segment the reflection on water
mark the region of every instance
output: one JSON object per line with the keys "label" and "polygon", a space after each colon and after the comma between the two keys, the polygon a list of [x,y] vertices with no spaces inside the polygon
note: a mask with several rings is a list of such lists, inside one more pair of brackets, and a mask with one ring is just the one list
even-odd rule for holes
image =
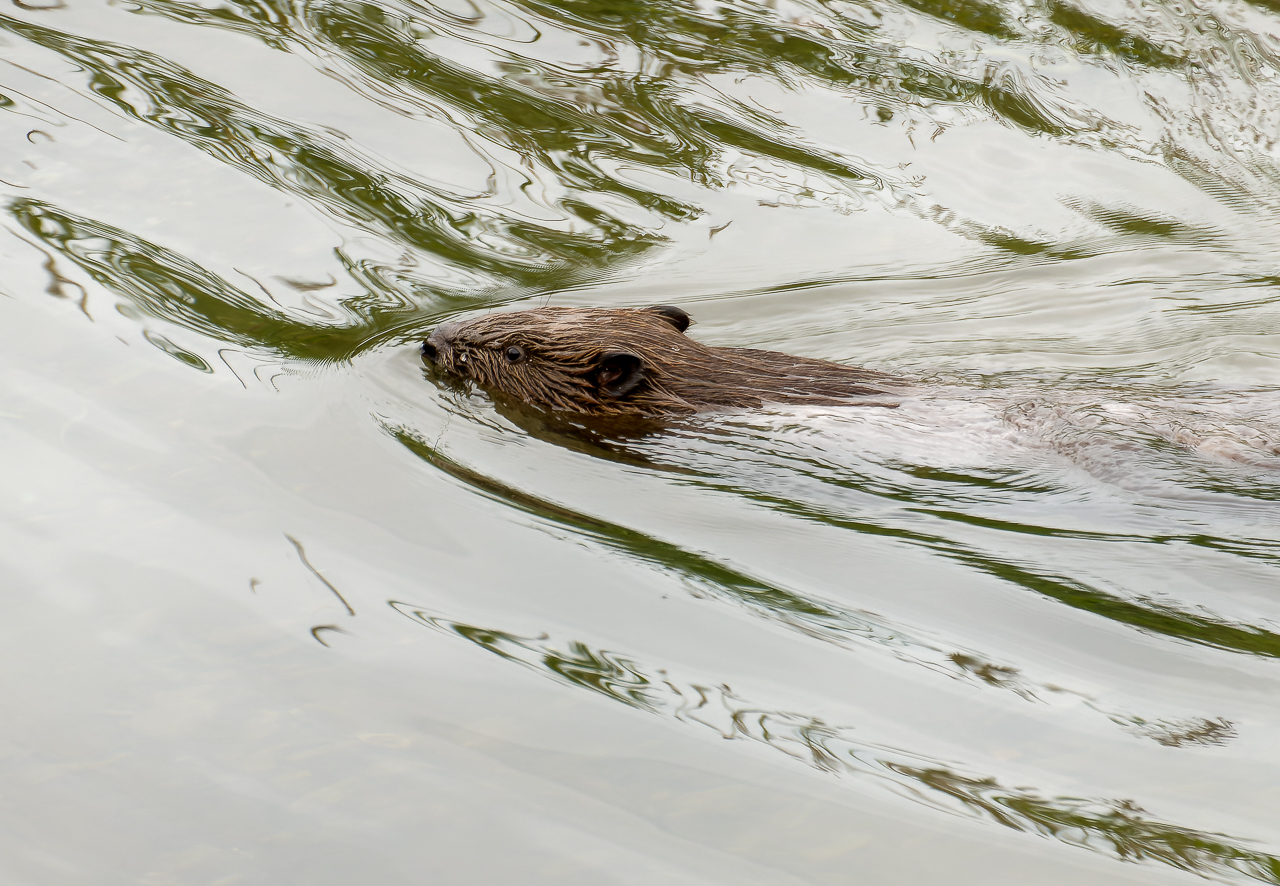
{"label": "reflection on water", "polygon": [[[853,649],[868,644],[933,671],[1012,692],[1029,701],[1045,701],[1064,694],[1079,698],[1120,726],[1168,745],[1223,743],[1235,733],[1226,720],[1150,721],[1133,713],[1111,710],[1066,688],[1030,680],[1016,667],[994,663],[979,651],[951,648],[867,612],[854,610],[776,586],[725,564],[651,536],[570,509],[513,488],[463,466],[404,429],[386,430],[418,457],[484,495],[581,536],[639,563],[676,575],[696,597],[727,602],[754,615],[824,641]],[[1031,592],[1141,630],[1232,651],[1272,657],[1280,656],[1280,635],[1262,626],[1235,624],[1212,614],[1196,613],[1148,599],[1126,600],[1067,575],[1053,574],[1011,561],[943,535],[925,534],[895,525],[896,521],[856,521],[752,489],[727,485],[723,478],[742,469],[743,452],[733,453],[734,467],[722,465],[717,473],[690,472],[685,458],[680,464],[683,481],[736,495],[789,515],[845,531],[885,536],[942,556]],[[909,517],[923,513],[1005,534],[1011,532],[1103,543],[1190,544],[1222,549],[1222,540],[1199,537],[1139,537],[1065,531],[989,520],[975,521],[963,515],[912,507],[905,510]],[[1276,562],[1276,543],[1259,542],[1257,551],[1235,551]],[[854,477],[846,475],[839,479],[843,489],[861,491]],[[913,490],[901,488],[895,497],[913,504]],[[971,478],[949,476],[947,483],[963,482]],[[752,475],[758,484],[762,475],[757,465]]]}
{"label": "reflection on water", "polygon": [[86,40],[0,16],[0,26],[73,61],[90,75],[88,87],[124,112],[210,153],[214,157],[365,230],[432,256],[474,287],[493,275],[524,284],[547,283],[548,271],[564,277],[564,267],[613,259],[647,244],[639,232],[591,211],[592,220],[606,221],[608,227],[593,237],[478,213],[474,203],[384,169],[328,138],[247,108],[223,90],[158,57],[119,46]]}
{"label": "reflection on water", "polygon": [[1224,835],[1199,832],[1150,818],[1145,810],[1129,801],[1092,800],[1073,797],[1048,797],[1027,788],[1009,789],[990,777],[972,777],[908,752],[857,740],[852,728],[835,726],[799,713],[759,708],[736,696],[728,685],[685,681],[662,669],[648,667],[623,655],[591,647],[579,641],[558,641],[545,634],[532,638],[455,622],[400,601],[389,604],[402,614],[436,630],[456,634],[493,653],[570,685],[588,689],[631,706],[712,730],[724,738],[759,742],[827,773],[874,776],[911,799],[952,811],[982,816],[1012,829],[1036,832],[1072,844],[1107,852],[1123,860],[1151,860],[1210,876],[1239,874],[1265,883],[1280,883],[1280,858],[1249,849]]}
{"label": "reflection on water", "polygon": [[[87,465],[191,518],[233,512],[316,589],[289,621],[309,652],[336,660],[376,644],[398,672],[419,667],[418,648],[380,642],[365,592],[392,581],[423,588],[431,607],[393,604],[401,614],[577,689],[786,754],[822,771],[866,777],[922,804],[900,831],[911,847],[940,810],[1128,860],[1220,878],[1280,883],[1277,857],[1245,842],[1275,819],[1257,788],[1276,773],[1256,748],[1274,743],[1280,541],[1280,272],[1274,251],[1279,206],[1280,42],[1272,0],[1095,3],[1090,0],[520,0],[15,2],[0,18],[0,305],[120,349],[90,372],[51,352],[4,370],[16,397],[0,414],[42,446],[54,476]],[[413,344],[441,321],[515,303],[689,304],[707,343],[765,347],[871,366],[919,379],[922,393],[895,411],[763,410],[621,429],[542,415],[421,373]],[[843,697],[819,676],[856,659],[937,733],[956,733],[951,756],[873,740],[798,711]],[[557,627],[535,639],[430,614],[466,611],[475,595],[492,608]],[[185,463],[133,457],[91,436],[104,414]],[[16,574],[40,573],[21,531],[72,525],[65,513],[16,521],[3,541]],[[602,570],[623,626],[574,595],[579,579],[564,562]],[[118,492],[85,495],[83,537],[114,537]],[[371,581],[342,578],[320,558],[348,538]],[[727,688],[764,669],[779,708],[753,706]],[[281,603],[259,587],[256,543],[243,541],[255,613]],[[1080,745],[1083,762],[1040,749],[1049,733]],[[126,394],[138,377],[172,384],[160,400]],[[239,432],[264,397],[278,425]],[[497,683],[484,707],[502,711],[522,686]],[[28,354],[22,322],[11,323],[3,354]],[[549,548],[503,548],[530,528]],[[668,597],[686,604],[687,624],[669,625]],[[1011,747],[1027,766],[1008,770],[995,747]],[[266,663],[254,680],[292,686]],[[1121,791],[1110,758],[1133,771]],[[15,434],[12,463],[33,462]]]}
{"label": "reflection on water", "polygon": [[[842,530],[887,537],[937,554],[1040,595],[1142,630],[1223,649],[1271,657],[1280,657],[1280,633],[1146,599],[1126,599],[1096,584],[991,552],[1009,545],[1009,533],[1083,543],[1202,547],[1272,564],[1280,563],[1280,541],[1266,538],[1232,539],[1205,535],[1201,527],[1146,536],[1029,525],[1000,518],[991,510],[1007,492],[1010,505],[1020,506],[1030,491],[1051,494],[1058,490],[1002,484],[981,476],[938,471],[927,466],[891,464],[859,477],[858,468],[877,467],[830,461],[831,451],[804,439],[813,436],[813,425],[798,428],[794,434],[769,434],[746,423],[734,422],[739,433],[721,441],[685,433],[674,452],[664,451],[660,441],[641,450],[654,464],[678,467],[685,483],[740,497],[787,515]],[[660,543],[645,538],[643,546],[632,531],[565,510],[471,472],[403,430],[389,429],[399,441],[430,463],[488,495],[497,496],[513,506],[589,534],[627,553],[710,578],[712,586],[731,590],[737,600],[767,599],[771,611],[786,613],[795,626],[817,635],[855,634],[875,636],[861,618],[808,603],[797,604],[752,580],[673,548],[655,556],[642,552],[644,547]],[[869,495],[901,504],[901,509],[875,520],[849,513],[841,500]],[[923,515],[940,531],[950,523],[992,539],[991,547],[967,543],[950,534],[921,531]],[[846,439],[867,446],[867,421],[851,412],[840,420],[850,426]],[[1076,543],[1065,559],[1077,560],[1085,546]],[[967,497],[981,508],[953,508]],[[878,428],[901,417],[875,417]],[[770,492],[781,485],[790,495]]]}
{"label": "reflection on water", "polygon": [[[1113,548],[1124,548],[1124,566],[1131,571],[1135,554],[1150,549],[1154,575],[1172,551],[1188,566],[1199,559],[1198,550],[1252,561],[1273,571],[1279,551],[1276,538],[1215,536],[1205,532],[1206,502],[1231,516],[1241,502],[1265,496],[1256,488],[1216,483],[1215,498],[1198,502],[1194,514],[1169,509],[1159,530],[1143,515],[1149,533],[1074,528],[1103,513],[1113,525],[1134,502],[1096,504],[1078,496],[1080,479],[1032,477],[1007,462],[1011,448],[989,428],[951,424],[944,433],[958,434],[948,447],[893,436],[895,430],[937,436],[938,427],[919,426],[910,403],[898,413],[870,418],[851,412],[810,415],[803,424],[784,414],[776,424],[745,415],[709,425],[677,425],[660,434],[610,445],[588,444],[587,452],[661,474],[671,472],[682,485],[730,495],[789,517],[862,536],[880,536],[955,562],[1021,589],[1143,632],[1232,652],[1273,658],[1280,654],[1280,635],[1267,619],[1245,624],[1206,607],[1124,590],[1133,574],[1120,581],[1103,571]],[[467,468],[405,428],[387,427],[388,433],[421,459],[481,494],[634,561],[674,576],[697,598],[722,602],[769,621],[850,650],[881,651],[929,671],[1007,691],[1031,703],[1080,702],[1130,733],[1173,748],[1222,745],[1236,737],[1235,725],[1225,718],[1144,716],[1026,674],[1021,667],[998,663],[981,651],[956,647],[878,616],[797,592],[650,535],[564,507]],[[1132,860],[1157,859],[1185,869],[1239,873],[1273,883],[1278,861],[1183,828],[1151,823],[1135,805],[1045,799],[1036,793],[1006,793],[996,781],[959,775],[939,766],[882,763],[885,769],[936,789],[1010,827],[1034,830]],[[665,708],[650,696],[673,684],[631,661],[572,642],[563,653],[548,649],[546,637],[535,640],[462,626],[416,612],[405,613],[465,636],[490,650],[658,713]],[[1100,434],[1097,421],[1072,427],[1108,458],[1126,457],[1133,469],[1151,450]],[[1029,524],[1000,516],[1026,513],[1027,500],[1074,500],[1082,514],[1056,513],[1060,525]],[[1039,428],[1039,436],[1016,441],[1034,455],[1034,444],[1088,463],[1091,457]],[[1212,412],[1213,400],[1188,401],[1196,415],[1235,418],[1229,411]],[[957,467],[936,467],[912,448],[926,450]],[[759,740],[773,741],[781,732],[776,722]],[[1194,445],[1183,448],[1180,467],[1199,450]],[[881,449],[891,452],[893,460],[876,464]],[[457,415],[469,414],[468,400],[459,400]],[[1247,509],[1235,518],[1266,518]],[[945,412],[927,418],[945,426]],[[542,659],[511,651],[511,644]],[[707,703],[703,686],[693,696]]]}

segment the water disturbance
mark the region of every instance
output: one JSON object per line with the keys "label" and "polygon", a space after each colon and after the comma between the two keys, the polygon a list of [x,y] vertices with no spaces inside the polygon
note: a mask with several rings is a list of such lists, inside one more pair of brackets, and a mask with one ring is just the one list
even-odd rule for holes
{"label": "water disturbance", "polygon": [[[6,725],[1,732],[0,878],[12,883],[1064,884],[1280,883],[1280,26],[1273,0],[387,0],[12,0],[0,13],[0,427]],[[702,343],[774,350],[886,371],[911,383],[896,408],[775,406],[609,428],[500,399],[424,367],[417,345],[440,323],[513,308],[679,305]]]}

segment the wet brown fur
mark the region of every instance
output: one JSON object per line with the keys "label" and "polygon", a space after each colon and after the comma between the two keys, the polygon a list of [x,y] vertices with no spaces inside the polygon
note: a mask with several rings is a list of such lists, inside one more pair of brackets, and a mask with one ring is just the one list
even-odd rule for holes
{"label": "wet brown fur", "polygon": [[657,416],[687,414],[723,408],[758,408],[767,403],[822,405],[856,404],[894,406],[893,395],[905,391],[905,383],[884,373],[758,349],[709,347],[686,336],[683,331],[692,321],[678,308],[656,306],[641,309],[551,308],[495,314],[439,327],[423,345],[424,358],[448,373],[471,380],[483,388],[505,394],[546,409],[602,416]]}

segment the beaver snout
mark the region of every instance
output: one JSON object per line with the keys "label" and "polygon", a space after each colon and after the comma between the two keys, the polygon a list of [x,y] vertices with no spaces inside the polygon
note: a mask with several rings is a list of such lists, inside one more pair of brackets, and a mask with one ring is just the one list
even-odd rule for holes
{"label": "beaver snout", "polygon": [[421,350],[424,357],[434,362],[440,362],[442,357],[452,349],[453,338],[461,324],[457,322],[443,324],[433,331],[429,337],[422,343]]}

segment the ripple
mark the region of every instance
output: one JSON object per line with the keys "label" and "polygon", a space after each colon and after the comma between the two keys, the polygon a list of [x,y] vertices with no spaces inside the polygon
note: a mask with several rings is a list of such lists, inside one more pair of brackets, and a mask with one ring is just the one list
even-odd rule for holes
{"label": "ripple", "polygon": [[833,725],[816,716],[758,705],[738,696],[724,681],[678,677],[667,668],[644,664],[631,656],[594,648],[583,641],[554,638],[547,633],[531,637],[454,621],[408,602],[388,601],[392,609],[422,625],[466,639],[485,650],[571,687],[583,688],[628,705],[729,739],[761,744],[824,773],[870,777],[903,796],[942,811],[958,813],[1020,831],[1034,833],[1127,861],[1159,863],[1206,876],[1280,883],[1280,859],[1227,835],[1200,831],[1157,819],[1133,801],[1054,796],[1029,788],[1008,788],[995,777],[971,773],[907,750],[881,745],[856,736],[853,728]]}

